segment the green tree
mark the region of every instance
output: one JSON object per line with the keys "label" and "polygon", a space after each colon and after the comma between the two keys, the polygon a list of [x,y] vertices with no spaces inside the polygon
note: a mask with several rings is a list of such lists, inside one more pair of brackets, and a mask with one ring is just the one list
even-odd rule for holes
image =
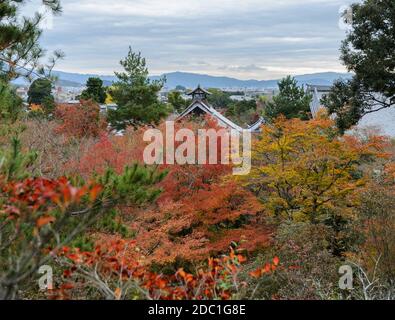
{"label": "green tree", "polygon": [[0,80],[0,121],[4,120],[8,120],[15,121],[18,117],[22,110],[23,105],[22,100],[16,93],[14,88],[12,88],[10,84],[4,81]]}
{"label": "green tree", "polygon": [[33,104],[40,105],[43,109],[46,114],[51,114],[55,107],[54,98],[52,94],[52,84],[50,80],[46,79],[36,79],[31,85],[28,91],[28,103]]}
{"label": "green tree", "polygon": [[226,93],[221,90],[212,88],[213,89],[209,89],[209,92],[212,94],[208,96],[208,102],[215,108],[227,108],[232,104],[232,100],[230,98],[230,94]]}
{"label": "green tree", "polygon": [[[39,46],[39,41],[42,31],[39,26],[44,17],[40,14],[36,13],[33,18],[21,17],[21,10],[27,1],[17,0],[5,0],[0,2],[0,69],[1,77],[7,81],[23,76],[30,78],[37,68],[39,61],[44,55],[44,50]],[[42,4],[46,6],[55,14],[61,13],[60,0],[42,0]],[[55,55],[54,62],[58,57],[58,51]],[[40,73],[43,71],[41,68]]]}
{"label": "green tree", "polygon": [[340,80],[336,82],[331,92],[321,101],[328,108],[329,112],[337,115],[336,121],[339,128],[343,131],[358,123],[363,116],[395,105],[395,60],[394,56],[395,48],[395,2],[391,0],[365,0],[361,3],[352,5],[351,31],[343,42],[341,48],[341,59],[349,71],[354,73],[352,80]]}
{"label": "green tree", "polygon": [[239,101],[235,102],[228,108],[227,113],[228,115],[235,116],[239,116],[244,114],[252,110],[255,111],[256,111],[257,107],[257,105],[255,100],[251,100],[247,101],[248,100],[242,100],[244,101]]}
{"label": "green tree", "polygon": [[287,119],[295,118],[299,118],[303,120],[309,119],[310,105],[311,99],[311,95],[305,93],[302,87],[298,87],[296,79],[290,76],[287,76],[278,82],[279,92],[277,96],[273,97],[273,101],[266,104],[265,111],[265,115],[270,119],[276,119],[280,114],[284,115]]}
{"label": "green tree", "polygon": [[168,102],[176,112],[181,112],[189,105],[190,101],[189,99],[187,100],[183,98],[182,97],[181,92],[177,91],[173,91],[168,94]]}
{"label": "green tree", "polygon": [[[59,51],[55,51],[47,64],[41,64],[40,61],[45,54],[44,50],[40,47],[39,41],[42,31],[39,26],[43,19],[43,15],[36,13],[32,18],[22,17],[22,8],[28,1],[16,0],[5,0],[0,2],[0,101],[1,105],[0,110],[0,118],[7,119],[16,120],[22,109],[22,102],[16,95],[10,84],[10,81],[19,77],[24,77],[31,81],[32,76],[43,78],[51,78],[51,73],[57,60],[63,58],[64,54]],[[48,8],[54,14],[61,13],[60,0],[41,0],[42,4]],[[42,105],[47,109],[53,109],[54,105],[53,99],[49,96],[42,99],[45,101]]]}
{"label": "green tree", "polygon": [[87,89],[84,90],[81,95],[81,99],[87,100],[91,99],[96,102],[99,103],[104,103],[106,99],[106,91],[104,87],[103,86],[103,82],[100,78],[96,77],[90,77],[87,81],[86,85]]}
{"label": "green tree", "polygon": [[248,125],[257,120],[257,117],[259,117],[259,113],[257,109],[257,104],[255,100],[250,100],[248,101],[244,100],[242,101],[237,101],[232,103],[227,109],[225,115],[235,122],[243,126]]}
{"label": "green tree", "polygon": [[169,109],[167,105],[158,101],[158,93],[162,88],[165,80],[150,81],[148,77],[148,71],[145,60],[140,53],[134,53],[130,47],[126,59],[120,61],[121,66],[124,68],[124,72],[116,73],[118,80],[113,86],[110,93],[114,101],[118,106],[116,110],[109,110],[108,119],[112,126],[118,130],[125,129],[128,125],[135,126],[143,124],[156,124],[169,113]]}
{"label": "green tree", "polygon": [[185,92],[186,91],[186,87],[185,87],[181,85],[177,85],[175,88],[176,91]]}

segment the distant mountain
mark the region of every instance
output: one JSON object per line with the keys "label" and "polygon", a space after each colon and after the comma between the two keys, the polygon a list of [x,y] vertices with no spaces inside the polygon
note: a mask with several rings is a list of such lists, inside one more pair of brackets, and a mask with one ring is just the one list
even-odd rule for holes
{"label": "distant mountain", "polygon": [[[189,88],[194,88],[199,84],[204,87],[209,88],[276,88],[279,79],[271,80],[244,80],[228,77],[211,76],[209,75],[183,72],[173,72],[171,73],[167,73],[160,76],[151,76],[151,80],[157,80],[163,77],[166,77],[166,87],[172,89],[179,85]],[[59,71],[52,72],[59,78],[59,83],[64,86],[76,87],[85,85],[85,84],[89,77],[100,77],[103,81],[104,85],[108,86],[116,80],[116,76],[112,76],[89,74],[82,74]],[[300,85],[308,84],[323,85],[331,85],[336,79],[343,78],[350,78],[351,74],[345,73],[326,72],[324,73],[319,73],[300,75],[294,76]],[[15,84],[22,84],[19,79]]]}
{"label": "distant mountain", "polygon": [[166,77],[166,87],[171,88],[175,88],[178,84],[188,88],[193,88],[200,84],[202,87],[219,88],[263,88],[276,87],[278,81],[274,80],[267,80],[263,81],[255,80],[241,80],[233,78],[227,77],[212,76],[208,75],[191,73],[179,72],[175,72],[171,73],[168,73],[161,76],[154,76],[150,78],[155,80],[160,78],[164,76]]}
{"label": "distant mountain", "polygon": [[[105,86],[109,86],[116,80],[116,76],[106,76],[94,74],[86,74],[72,73],[60,71],[53,71],[52,74],[58,78],[57,85],[68,87],[80,87],[84,86],[87,81],[90,77],[98,77],[102,79]],[[16,85],[20,86],[24,85],[28,85],[27,80],[20,78],[12,82]]]}
{"label": "distant mountain", "polygon": [[[166,77],[166,86],[169,88],[175,88],[178,84],[188,88],[196,87],[199,84],[204,87],[221,88],[277,88],[277,83],[280,79],[270,80],[243,80],[227,77],[221,77],[190,73],[178,72],[170,73],[162,75]],[[351,74],[343,73],[327,72],[323,73],[318,73],[294,76],[300,85],[308,84],[323,85],[332,85],[335,80],[341,78],[350,78]],[[158,79],[163,76],[153,76],[152,79]]]}
{"label": "distant mountain", "polygon": [[81,84],[77,82],[76,82],[62,79],[58,79],[58,82],[57,80],[56,85],[64,87],[81,87]]}
{"label": "distant mountain", "polygon": [[106,85],[112,85],[110,84],[117,80],[115,76],[109,76],[93,74],[87,74],[71,73],[60,71],[53,71],[53,74],[62,80],[72,81],[73,82],[78,83],[81,85],[85,85],[85,84],[90,77],[98,77],[102,79],[105,86]]}

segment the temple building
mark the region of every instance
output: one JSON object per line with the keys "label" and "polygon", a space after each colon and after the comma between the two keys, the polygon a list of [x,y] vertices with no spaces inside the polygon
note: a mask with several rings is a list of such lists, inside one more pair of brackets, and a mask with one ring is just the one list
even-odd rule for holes
{"label": "temple building", "polygon": [[331,86],[319,85],[313,85],[307,84],[306,87],[306,93],[310,94],[312,95],[312,99],[310,105],[310,110],[313,117],[314,118],[315,118],[320,109],[324,107],[322,105],[320,100],[324,97],[323,96],[329,93],[331,89]]}
{"label": "temple building", "polygon": [[[393,125],[395,122],[395,108],[386,108],[375,112],[369,113],[362,117],[358,123],[354,128],[370,128],[370,130],[376,130],[382,134],[392,137],[395,137],[395,126]],[[332,87],[331,86],[317,85],[309,85],[309,83],[306,87],[306,92],[312,95],[312,100],[310,104],[310,111],[314,119],[317,115],[319,110],[325,108],[322,104],[321,100],[323,96],[329,93]],[[330,117],[334,120],[335,116],[333,113]],[[348,132],[352,133],[352,130]]]}
{"label": "temple building", "polygon": [[189,115],[203,115],[207,114],[213,117],[217,120],[219,125],[226,128],[233,129],[241,133],[244,130],[248,130],[251,132],[259,132],[261,126],[264,122],[264,118],[261,118],[255,123],[251,125],[244,129],[226,117],[209,104],[207,98],[211,93],[203,89],[199,86],[194,90],[187,94],[192,97],[192,103],[178,116],[177,120],[180,120]]}

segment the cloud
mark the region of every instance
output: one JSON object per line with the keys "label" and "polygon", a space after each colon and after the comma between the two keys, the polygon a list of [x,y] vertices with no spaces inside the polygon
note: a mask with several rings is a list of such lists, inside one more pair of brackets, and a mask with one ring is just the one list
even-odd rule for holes
{"label": "cloud", "polygon": [[228,65],[222,66],[217,69],[222,70],[227,70],[237,72],[251,72],[262,71],[266,71],[267,69],[268,68],[258,66],[254,64],[249,64],[251,65],[240,66],[236,66]]}
{"label": "cloud", "polygon": [[67,58],[58,67],[66,71],[72,71],[111,74],[113,70],[119,69],[119,60],[126,55],[129,44],[147,58],[150,70],[154,74],[178,70],[187,71],[261,79],[276,77],[303,70],[320,71],[325,70],[344,71],[339,61],[339,46],[346,33],[338,27],[339,7],[354,1],[320,0],[246,0],[242,1],[228,0],[120,0],[113,2],[106,0],[68,0],[63,2],[64,11],[62,16],[54,18],[54,28],[45,31],[42,41],[44,46],[50,50],[61,49],[66,52]]}
{"label": "cloud", "polygon": [[[127,16],[152,17],[172,17],[179,18],[177,17],[217,16],[223,14],[239,14],[245,12],[250,12],[258,8],[263,7],[267,10],[271,9],[286,8],[295,4],[295,0],[246,0],[242,1],[238,0],[185,0],[181,1],[177,0],[169,0],[165,1],[161,0],[119,0],[115,3],[107,0],[70,0],[64,3],[65,8],[75,13],[82,12],[92,14],[91,13],[108,15],[120,17]],[[326,3],[329,1],[323,0],[298,0],[297,5],[313,5]],[[340,5],[345,2],[333,0],[328,2],[336,3]]]}

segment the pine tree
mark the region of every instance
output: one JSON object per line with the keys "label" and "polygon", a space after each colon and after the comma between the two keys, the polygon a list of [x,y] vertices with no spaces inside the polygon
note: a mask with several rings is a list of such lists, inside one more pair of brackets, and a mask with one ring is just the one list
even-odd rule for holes
{"label": "pine tree", "polygon": [[49,115],[54,111],[55,105],[54,98],[52,94],[52,82],[47,79],[41,79],[41,78],[34,81],[31,85],[28,91],[28,102],[31,106],[33,104],[41,106],[45,114]]}
{"label": "pine tree", "polygon": [[111,94],[118,107],[116,110],[110,110],[108,114],[108,119],[112,126],[119,130],[124,129],[128,126],[137,126],[143,124],[156,124],[164,117],[168,114],[168,106],[158,101],[158,93],[162,88],[164,83],[164,79],[156,81],[150,81],[148,77],[148,71],[145,60],[140,53],[134,53],[130,47],[129,52],[125,59],[120,61],[120,63],[124,69],[124,72],[116,73],[118,80],[113,86],[111,90]]}
{"label": "pine tree", "polygon": [[175,110],[180,113],[180,112],[184,111],[186,107],[190,104],[190,99],[186,100],[182,97],[181,92],[177,91],[173,91],[168,94],[168,102],[172,107]]}
{"label": "pine tree", "polygon": [[22,100],[16,93],[15,89],[8,83],[0,79],[0,121],[10,120],[13,121],[17,120],[22,110],[23,105]]}
{"label": "pine tree", "polygon": [[298,86],[296,79],[290,76],[287,76],[278,83],[279,89],[279,94],[273,98],[273,102],[268,102],[265,109],[265,113],[268,118],[272,119],[276,118],[282,114],[288,119],[295,118],[299,118],[305,120],[309,118],[311,96],[306,94],[302,88]]}
{"label": "pine tree", "polygon": [[81,99],[88,100],[90,99],[98,103],[104,103],[107,97],[105,88],[103,86],[103,82],[100,78],[96,77],[90,77],[87,81],[86,85],[87,89],[84,90],[81,94]]}
{"label": "pine tree", "polygon": [[[21,9],[25,2],[20,0],[5,0],[0,2],[0,74],[3,79],[7,81],[23,76],[30,78],[37,67],[39,61],[44,55],[44,50],[39,46],[39,41],[42,31],[39,26],[44,17],[40,14],[36,13],[33,18],[21,17]],[[60,0],[42,0],[42,4],[46,6],[55,14],[61,13]],[[63,55],[59,52],[55,52],[54,62]]]}

